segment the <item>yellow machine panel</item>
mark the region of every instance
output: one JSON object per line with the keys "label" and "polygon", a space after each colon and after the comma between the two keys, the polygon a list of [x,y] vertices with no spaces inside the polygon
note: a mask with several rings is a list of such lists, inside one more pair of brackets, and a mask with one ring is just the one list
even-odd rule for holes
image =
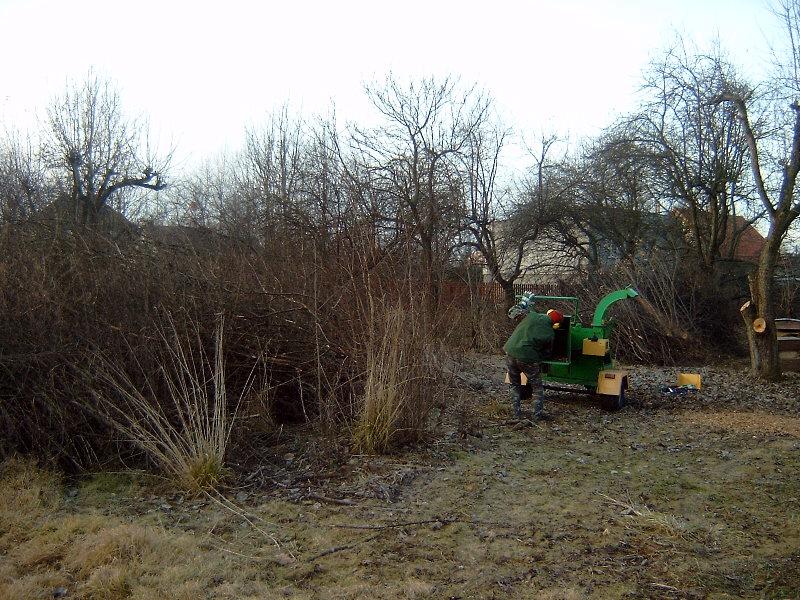
{"label": "yellow machine panel", "polygon": [[690,373],[678,373],[678,386],[688,385],[692,385],[699,390],[701,387],[701,378],[700,374]]}
{"label": "yellow machine panel", "polygon": [[582,355],[601,356],[605,356],[609,351],[609,339],[598,339],[594,341],[585,337],[582,342]]}
{"label": "yellow machine panel", "polygon": [[605,370],[598,373],[597,388],[596,392],[599,394],[610,395],[618,395],[623,388],[629,372],[622,370]]}

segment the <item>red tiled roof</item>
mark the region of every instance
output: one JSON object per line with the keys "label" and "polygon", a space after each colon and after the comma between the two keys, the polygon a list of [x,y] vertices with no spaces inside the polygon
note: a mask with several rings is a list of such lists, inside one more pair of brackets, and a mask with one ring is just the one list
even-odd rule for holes
{"label": "red tiled roof", "polygon": [[[743,217],[737,215],[735,219],[735,230],[733,221],[728,221],[726,237],[720,248],[720,253],[723,258],[728,256],[730,250],[730,246],[734,238],[734,231],[739,233],[738,242],[732,257],[737,260],[752,263],[757,263],[762,249],[766,243],[766,239]],[[673,209],[673,214],[685,224],[689,221],[689,211],[686,207],[685,208]]]}
{"label": "red tiled roof", "polygon": [[[766,243],[766,239],[751,225],[741,216],[736,216],[736,231],[741,232],[738,239],[738,243],[732,257],[738,260],[754,263],[758,262],[761,251]],[[733,224],[729,222],[726,238],[721,248],[722,256],[726,256],[729,251],[734,233]]]}

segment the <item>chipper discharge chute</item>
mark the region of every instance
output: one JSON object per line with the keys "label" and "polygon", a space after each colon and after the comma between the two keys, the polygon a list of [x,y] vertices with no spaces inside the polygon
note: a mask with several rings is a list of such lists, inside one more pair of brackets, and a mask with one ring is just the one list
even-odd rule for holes
{"label": "chipper discharge chute", "polygon": [[596,308],[590,325],[584,326],[579,320],[578,297],[558,296],[536,296],[525,294],[521,303],[525,308],[538,301],[550,304],[557,302],[571,307],[572,314],[565,314],[560,326],[555,332],[552,356],[549,360],[542,362],[542,379],[546,389],[575,392],[577,389],[560,387],[556,384],[569,384],[581,386],[590,393],[597,395],[603,408],[607,410],[617,410],[625,405],[625,391],[628,386],[628,373],[624,370],[616,369],[611,354],[610,340],[614,323],[605,316],[610,306],[623,299],[635,298],[640,294],[631,287],[609,293],[601,299]]}

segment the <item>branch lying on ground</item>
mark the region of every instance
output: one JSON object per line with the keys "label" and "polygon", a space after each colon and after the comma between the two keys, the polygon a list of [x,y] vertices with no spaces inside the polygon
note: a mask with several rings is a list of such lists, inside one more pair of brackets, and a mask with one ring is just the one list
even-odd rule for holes
{"label": "branch lying on ground", "polygon": [[441,524],[442,526],[455,523],[462,523],[480,525],[490,525],[508,528],[512,528],[516,526],[505,523],[475,520],[471,520],[454,518],[435,518],[429,519],[396,523],[392,523],[381,525],[348,525],[328,524],[327,527],[346,529],[369,530],[375,530],[380,532],[373,535],[365,538],[357,542],[332,547],[313,556],[307,559],[306,562],[311,562],[328,555],[342,551],[351,549],[375,539],[380,536],[381,532],[389,529],[425,525]]}
{"label": "branch lying on ground", "polygon": [[332,498],[313,493],[306,495],[306,499],[312,500],[316,500],[322,502],[339,505],[350,506],[356,505],[356,501],[349,499],[342,499]]}
{"label": "branch lying on ground", "polygon": [[334,546],[307,559],[307,562],[311,562],[334,553],[354,548],[360,545],[376,539],[381,534],[376,534],[354,543],[338,546]]}
{"label": "branch lying on ground", "polygon": [[358,525],[330,524],[326,526],[334,528],[350,529],[369,530],[382,530],[414,526],[418,526],[438,523],[442,525],[447,525],[456,523],[460,523],[478,525],[488,525],[509,528],[517,527],[514,525],[498,522],[484,521],[453,518],[434,518],[425,520],[402,522],[392,523],[381,525]]}

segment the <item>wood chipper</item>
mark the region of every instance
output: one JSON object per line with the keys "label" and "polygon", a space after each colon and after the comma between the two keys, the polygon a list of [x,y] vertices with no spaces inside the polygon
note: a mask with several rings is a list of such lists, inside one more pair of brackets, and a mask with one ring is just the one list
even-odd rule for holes
{"label": "wood chipper", "polygon": [[545,389],[575,392],[577,389],[560,387],[553,384],[570,384],[584,387],[589,393],[596,394],[603,408],[607,410],[619,410],[625,403],[625,391],[628,386],[628,371],[616,369],[610,351],[610,339],[614,322],[606,319],[606,313],[610,306],[623,299],[635,298],[640,294],[631,287],[609,293],[601,299],[596,308],[590,326],[585,326],[579,321],[578,297],[524,295],[523,302],[527,307],[538,301],[550,304],[557,302],[571,307],[573,314],[565,314],[560,326],[556,331],[551,359],[542,362],[542,378]]}

